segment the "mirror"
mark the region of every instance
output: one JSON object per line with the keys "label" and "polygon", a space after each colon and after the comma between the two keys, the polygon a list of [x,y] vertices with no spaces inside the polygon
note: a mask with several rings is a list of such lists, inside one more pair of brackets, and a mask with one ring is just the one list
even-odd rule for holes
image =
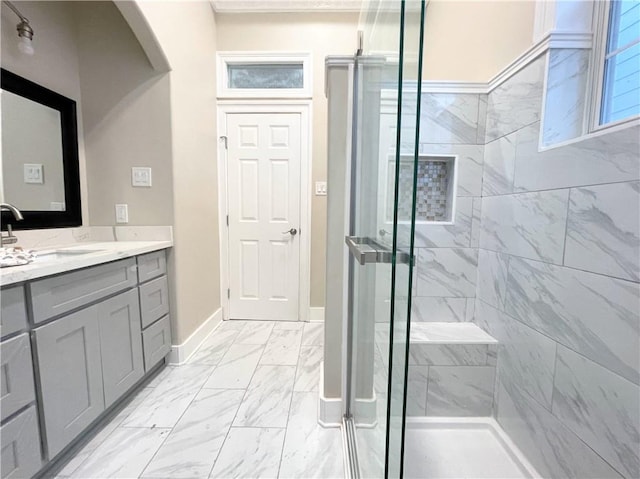
{"label": "mirror", "polygon": [[2,137],[0,199],[17,207],[23,213],[24,221],[16,222],[10,213],[2,211],[2,230],[8,222],[16,229],[25,229],[77,226],[82,225],[79,175],[76,109],[76,102],[10,72],[2,68],[0,94]]}

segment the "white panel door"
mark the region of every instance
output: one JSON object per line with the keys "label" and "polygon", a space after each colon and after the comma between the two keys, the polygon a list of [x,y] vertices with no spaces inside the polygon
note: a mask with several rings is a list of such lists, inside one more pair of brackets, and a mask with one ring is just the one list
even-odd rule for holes
{"label": "white panel door", "polygon": [[300,241],[300,201],[301,117],[295,113],[229,113],[227,117],[227,161],[228,181],[229,243],[230,319],[281,320],[298,320]]}

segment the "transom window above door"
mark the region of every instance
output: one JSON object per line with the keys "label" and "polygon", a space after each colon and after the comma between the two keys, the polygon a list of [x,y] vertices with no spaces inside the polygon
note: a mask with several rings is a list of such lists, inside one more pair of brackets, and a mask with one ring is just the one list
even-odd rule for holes
{"label": "transom window above door", "polygon": [[312,98],[311,54],[307,53],[271,52],[222,52],[217,54],[218,60],[218,98]]}

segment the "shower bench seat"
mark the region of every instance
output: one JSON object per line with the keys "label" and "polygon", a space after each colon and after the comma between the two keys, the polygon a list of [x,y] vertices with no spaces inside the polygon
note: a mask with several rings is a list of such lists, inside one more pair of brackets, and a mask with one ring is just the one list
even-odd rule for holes
{"label": "shower bench seat", "polygon": [[473,323],[465,322],[451,323],[435,322],[411,323],[408,393],[408,415],[417,416],[491,416],[494,399],[494,387],[498,349],[498,341]]}

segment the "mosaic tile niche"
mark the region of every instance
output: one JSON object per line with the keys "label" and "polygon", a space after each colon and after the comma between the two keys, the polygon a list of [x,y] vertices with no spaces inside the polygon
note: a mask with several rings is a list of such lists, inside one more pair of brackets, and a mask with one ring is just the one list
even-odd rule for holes
{"label": "mosaic tile niche", "polygon": [[[420,156],[418,160],[416,197],[416,222],[448,223],[453,221],[453,193],[455,189],[455,157]],[[413,162],[411,157],[403,157],[401,161],[399,175],[399,221],[410,221],[411,217],[412,200],[411,195],[413,175]],[[389,181],[387,200],[387,216],[389,221],[393,221],[393,193],[394,189],[393,174],[388,175]],[[395,161],[390,161],[389,168],[390,173],[395,167]]]}

